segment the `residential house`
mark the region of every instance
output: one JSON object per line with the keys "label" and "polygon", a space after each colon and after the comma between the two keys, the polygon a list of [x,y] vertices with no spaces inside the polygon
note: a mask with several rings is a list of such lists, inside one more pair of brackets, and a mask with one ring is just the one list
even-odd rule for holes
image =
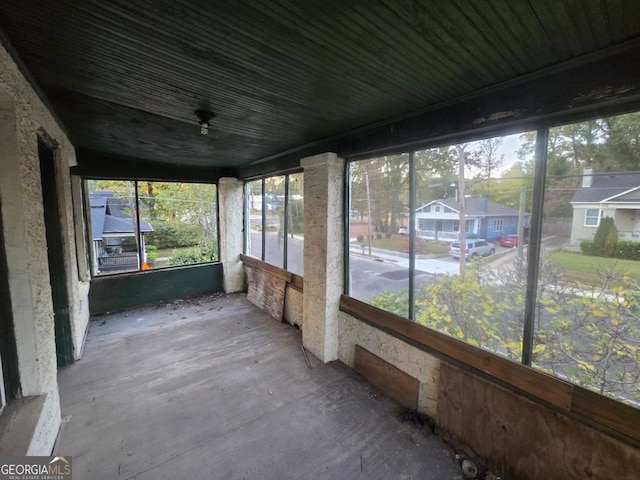
{"label": "residential house", "polygon": [[581,186],[575,193],[571,202],[573,209],[573,215],[571,233],[571,244],[577,244],[584,240],[593,240],[596,231],[601,219],[605,217],[613,218],[618,231],[618,240],[640,241],[640,173],[594,173],[592,168],[585,168]]}
{"label": "residential house", "polygon": [[[125,200],[115,196],[113,191],[97,191],[90,194],[91,233],[93,244],[93,265],[95,273],[135,270],[139,267],[139,259],[136,238],[136,224],[129,213],[122,210],[127,206]],[[148,222],[139,221],[140,249],[143,254],[143,261],[145,261],[145,234],[154,230]]]}
{"label": "residential house", "polygon": [[[465,228],[466,236],[487,239],[498,239],[507,234],[518,232],[519,211],[515,209],[498,204],[485,198],[474,197],[465,198]],[[420,238],[453,242],[459,238],[459,201],[454,199],[440,199],[431,201],[416,210],[416,235]],[[526,229],[529,224],[529,214],[525,213],[523,220]]]}

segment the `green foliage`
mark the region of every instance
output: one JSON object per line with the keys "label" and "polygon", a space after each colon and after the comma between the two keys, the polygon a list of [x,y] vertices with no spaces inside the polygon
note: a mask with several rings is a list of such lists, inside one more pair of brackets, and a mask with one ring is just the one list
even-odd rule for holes
{"label": "green foliage", "polygon": [[596,256],[613,257],[616,251],[618,237],[617,232],[613,218],[609,217],[602,218],[596,231],[593,242],[593,250]]}
{"label": "green foliage", "polygon": [[304,205],[303,201],[299,200],[294,200],[289,196],[289,226],[288,224],[289,233],[304,234]]}
{"label": "green foliage", "polygon": [[387,291],[383,292],[374,298],[371,303],[375,306],[386,311],[393,313],[400,316],[408,317],[408,289],[405,288],[397,291]]}
{"label": "green foliage", "polygon": [[148,262],[153,263],[158,257],[157,247],[155,245],[151,245],[147,244],[146,246],[145,244],[146,257]]}
{"label": "green foliage", "polygon": [[603,250],[603,256],[611,258],[611,257],[615,257],[617,252],[618,238],[617,230],[614,226],[608,233],[606,238],[605,238]]}
{"label": "green foliage", "polygon": [[154,231],[146,234],[146,238],[158,248],[162,249],[169,248],[175,248],[188,247],[197,245],[201,242],[203,234],[201,227],[196,224],[182,224],[176,227],[163,220],[153,220],[150,223]]}
{"label": "green foliage", "polygon": [[382,239],[382,233],[378,233],[374,236],[379,240]]}
{"label": "green foliage", "polygon": [[582,240],[579,245],[581,250],[581,251],[584,255],[593,256],[597,255],[596,254],[596,253],[593,241],[586,240]]}
{"label": "green foliage", "polygon": [[169,259],[169,265],[173,266],[194,264],[211,262],[217,260],[217,242],[211,241],[203,245],[195,246],[187,249],[179,250],[175,250]]}
{"label": "green foliage", "polygon": [[622,259],[633,260],[640,261],[640,242],[624,241],[620,241],[617,246],[616,257]]}
{"label": "green foliage", "polygon": [[359,242],[363,242],[365,238],[364,235],[358,235],[357,237],[357,241]]}
{"label": "green foliage", "polygon": [[[538,299],[536,303],[536,324],[533,362],[536,367],[601,393],[626,401],[640,401],[640,392],[637,387],[640,376],[640,296],[637,282],[616,268],[615,263],[598,271],[599,288],[561,281],[557,264],[545,257],[539,268]],[[498,274],[481,262],[470,266],[463,275],[440,276],[437,281],[428,284],[416,292],[416,321],[471,344],[519,361],[522,353],[523,316],[526,287],[526,265],[517,265]],[[406,315],[408,296],[406,289],[398,292],[385,292],[373,299],[372,304],[399,315]]]}

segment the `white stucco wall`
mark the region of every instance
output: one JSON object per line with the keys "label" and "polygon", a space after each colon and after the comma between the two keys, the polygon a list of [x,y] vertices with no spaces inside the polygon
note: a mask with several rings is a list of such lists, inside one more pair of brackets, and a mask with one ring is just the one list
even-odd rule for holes
{"label": "white stucco wall", "polygon": [[220,246],[221,262],[223,266],[223,289],[227,293],[243,291],[245,286],[244,279],[244,271],[240,256],[243,252],[244,239],[243,235],[244,229],[243,217],[244,207],[243,199],[244,191],[244,183],[235,178],[224,177],[219,179],[219,202]]}
{"label": "white stucco wall", "polygon": [[60,410],[56,376],[57,372],[52,302],[51,298],[37,141],[39,134],[53,141],[58,147],[54,153],[57,177],[62,231],[64,239],[64,259],[67,273],[72,333],[76,357],[79,351],[89,318],[87,298],[88,285],[80,283],[78,276],[69,167],[75,164],[75,151],[59,125],[20,72],[5,49],[0,44],[0,190],[10,293],[15,331],[21,387],[23,396],[43,395],[47,397],[40,417],[38,430],[29,449],[30,454],[50,454],[60,423]]}
{"label": "white stucco wall", "polygon": [[339,360],[353,368],[354,367],[355,345],[360,346],[418,380],[420,385],[418,401],[418,410],[437,420],[437,397],[440,369],[440,361],[427,353],[412,346],[341,311],[339,317]]}
{"label": "white stucco wall", "polygon": [[302,159],[300,164],[304,169],[304,263],[303,343],[315,356],[326,363],[338,358],[338,309],[340,297],[343,290],[343,259],[344,253],[343,220],[344,216],[343,201],[344,160],[340,158],[334,153],[326,153]]}
{"label": "white stucco wall", "polygon": [[284,320],[288,322],[289,324],[294,325],[302,326],[303,322],[303,293],[299,290],[289,285],[287,285],[285,293],[285,301],[283,315]]}

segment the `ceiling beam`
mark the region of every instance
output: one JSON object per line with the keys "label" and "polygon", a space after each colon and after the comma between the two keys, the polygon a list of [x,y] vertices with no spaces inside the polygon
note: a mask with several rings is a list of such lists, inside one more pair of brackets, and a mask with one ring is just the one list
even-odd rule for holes
{"label": "ceiling beam", "polygon": [[146,161],[128,157],[116,156],[99,152],[83,150],[77,150],[76,155],[78,165],[71,168],[71,173],[85,178],[100,179],[121,179],[157,181],[175,181],[205,183],[217,183],[220,178],[236,176],[233,168],[202,167],[166,164]]}

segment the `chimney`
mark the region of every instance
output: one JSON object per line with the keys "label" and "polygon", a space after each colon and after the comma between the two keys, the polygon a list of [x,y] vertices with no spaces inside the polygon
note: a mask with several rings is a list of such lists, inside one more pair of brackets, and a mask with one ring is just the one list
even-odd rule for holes
{"label": "chimney", "polygon": [[594,170],[590,167],[583,169],[582,189],[583,188],[588,188],[592,186],[593,178],[592,174]]}

